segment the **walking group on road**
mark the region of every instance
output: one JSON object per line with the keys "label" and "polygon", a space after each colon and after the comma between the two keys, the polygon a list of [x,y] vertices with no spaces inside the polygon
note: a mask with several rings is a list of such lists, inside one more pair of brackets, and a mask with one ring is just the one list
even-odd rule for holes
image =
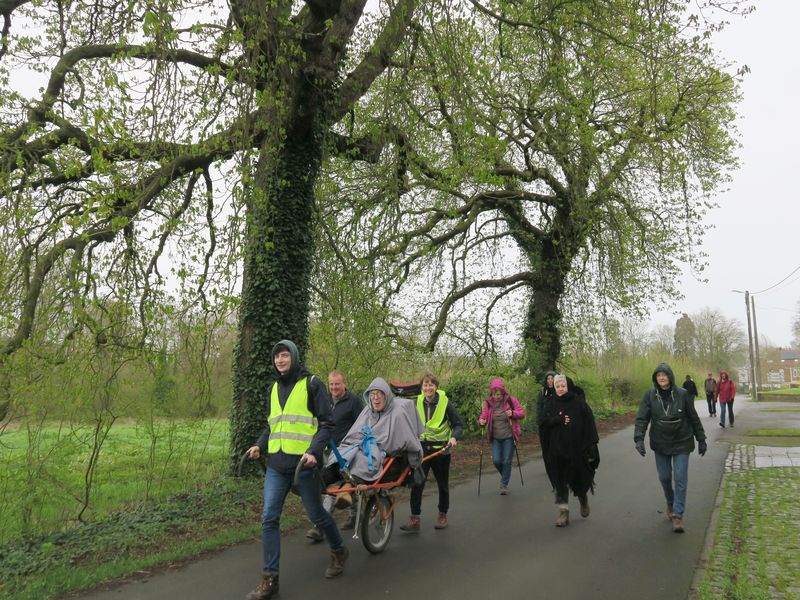
{"label": "walking group on road", "polygon": [[[364,393],[364,401],[348,390],[345,374],[335,370],[328,375],[328,389],[301,364],[295,343],[283,339],[271,349],[276,378],[267,397],[268,422],[257,442],[246,451],[251,460],[267,454],[262,517],[262,571],[259,586],[247,595],[247,600],[267,600],[279,593],[280,519],[289,490],[298,492],[313,527],[305,535],[315,542],[327,541],[331,559],[323,575],[331,579],[342,575],[349,553],[332,513],[337,508],[350,510],[342,529],[353,529],[356,520],[348,481],[342,481],[342,467],[356,483],[374,482],[384,470],[384,458],[396,457],[389,469],[411,469],[410,517],[401,529],[411,534],[420,531],[422,520],[422,495],[427,477],[432,470],[438,487],[438,513],[434,523],[435,530],[448,528],[450,453],[464,432],[458,411],[435,375],[427,371],[419,380],[417,402],[395,395],[387,381],[376,377]],[[569,492],[578,498],[582,518],[590,515],[588,496],[595,488],[595,476],[600,460],[596,422],[583,390],[563,375],[548,371],[536,400],[538,428],[544,463],[558,509],[556,527],[569,526]],[[636,419],[634,438],[636,449],[645,456],[644,439],[649,427],[650,443],[674,532],[682,532],[687,489],[689,456],[697,439],[699,454],[707,452],[706,437],[693,403],[697,392],[676,386],[671,368],[663,363],[653,372],[653,386],[643,396]],[[492,461],[500,477],[499,494],[508,495],[513,463],[526,413],[518,399],[510,395],[502,379],[494,378],[477,420],[492,448]],[[733,426],[732,400],[736,390],[730,392],[725,371],[714,387],[714,398],[729,406],[729,420]],[[344,487],[323,492],[331,485]]]}

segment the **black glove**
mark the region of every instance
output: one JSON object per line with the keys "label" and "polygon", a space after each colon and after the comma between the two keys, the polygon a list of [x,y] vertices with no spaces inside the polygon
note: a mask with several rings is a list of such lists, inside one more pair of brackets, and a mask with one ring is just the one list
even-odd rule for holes
{"label": "black glove", "polygon": [[635,446],[636,450],[640,453],[641,456],[645,456],[646,452],[643,440],[636,440],[635,442]]}
{"label": "black glove", "polygon": [[702,440],[698,442],[698,451],[701,456],[704,456],[707,450],[707,442],[704,440]]}

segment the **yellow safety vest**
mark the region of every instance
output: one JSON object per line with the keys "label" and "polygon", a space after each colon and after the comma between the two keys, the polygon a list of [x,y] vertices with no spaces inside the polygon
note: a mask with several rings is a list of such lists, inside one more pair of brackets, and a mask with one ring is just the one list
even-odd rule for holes
{"label": "yellow safety vest", "polygon": [[277,381],[272,387],[271,396],[269,424],[270,430],[268,445],[268,453],[274,454],[280,451],[292,455],[301,455],[307,451],[318,428],[318,421],[308,409],[308,395],[307,378],[303,377],[296,382],[283,408],[280,406]]}
{"label": "yellow safety vest", "polygon": [[448,403],[448,399],[446,393],[442,390],[437,390],[438,402],[434,411],[430,419],[426,423],[426,418],[424,406],[424,394],[419,395],[417,401],[417,410],[423,423],[425,424],[425,429],[420,438],[421,441],[437,442],[446,442],[450,439],[452,431],[449,423],[446,418],[446,411]]}

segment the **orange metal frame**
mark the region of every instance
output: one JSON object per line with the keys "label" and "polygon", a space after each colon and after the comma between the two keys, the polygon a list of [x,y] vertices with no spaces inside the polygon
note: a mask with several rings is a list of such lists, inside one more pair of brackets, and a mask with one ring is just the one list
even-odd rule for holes
{"label": "orange metal frame", "polygon": [[[326,488],[325,493],[333,495],[344,493],[354,493],[371,494],[377,491],[389,489],[402,485],[410,472],[411,468],[410,466],[405,467],[396,480],[389,482],[383,482],[381,481],[395,460],[396,456],[390,456],[384,463],[383,467],[375,482],[368,484],[353,484],[340,488],[338,483]],[[396,503],[393,497],[389,496],[391,503],[387,511],[382,503],[378,503],[378,507],[381,517],[381,523],[385,523],[386,519],[393,513]],[[422,462],[424,462],[439,455],[445,451],[448,446],[444,446],[435,452],[423,457]]]}

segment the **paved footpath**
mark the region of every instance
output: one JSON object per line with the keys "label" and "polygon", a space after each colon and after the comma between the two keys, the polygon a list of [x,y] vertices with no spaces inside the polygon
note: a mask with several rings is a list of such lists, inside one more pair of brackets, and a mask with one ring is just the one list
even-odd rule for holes
{"label": "paved footpath", "polygon": [[[492,598],[500,594],[509,599],[526,598],[668,600],[687,598],[696,568],[708,546],[706,541],[724,471],[787,460],[797,465],[800,458],[794,450],[754,448],[743,434],[753,426],[794,426],[786,413],[763,413],[760,405],[738,399],[736,429],[720,429],[716,419],[707,416],[705,401],[695,403],[709,438],[709,450],[705,458],[692,454],[684,534],[674,534],[664,512],[665,506],[651,450],[644,459],[633,449],[632,426],[601,439],[596,495],[590,498],[592,513],[588,519],[581,519],[575,499],[571,500],[571,525],[562,529],[553,527],[557,512],[541,459],[533,459],[523,466],[525,486],[520,485],[516,464],[509,497],[497,494],[498,476],[486,459],[480,498],[477,494],[477,481],[464,482],[451,490],[450,528],[440,531],[433,530],[436,500],[427,487],[423,507],[423,530],[418,534],[404,534],[398,527],[408,516],[408,505],[399,506],[393,537],[384,553],[370,556],[358,540],[345,539],[351,551],[345,574],[337,580],[325,580],[322,574],[329,558],[325,544],[311,546],[300,531],[284,536],[282,544],[281,600],[376,598],[463,600]],[[256,541],[231,548],[177,570],[146,576],[110,589],[81,597],[85,600],[240,600],[258,581],[260,566],[260,544]]]}

